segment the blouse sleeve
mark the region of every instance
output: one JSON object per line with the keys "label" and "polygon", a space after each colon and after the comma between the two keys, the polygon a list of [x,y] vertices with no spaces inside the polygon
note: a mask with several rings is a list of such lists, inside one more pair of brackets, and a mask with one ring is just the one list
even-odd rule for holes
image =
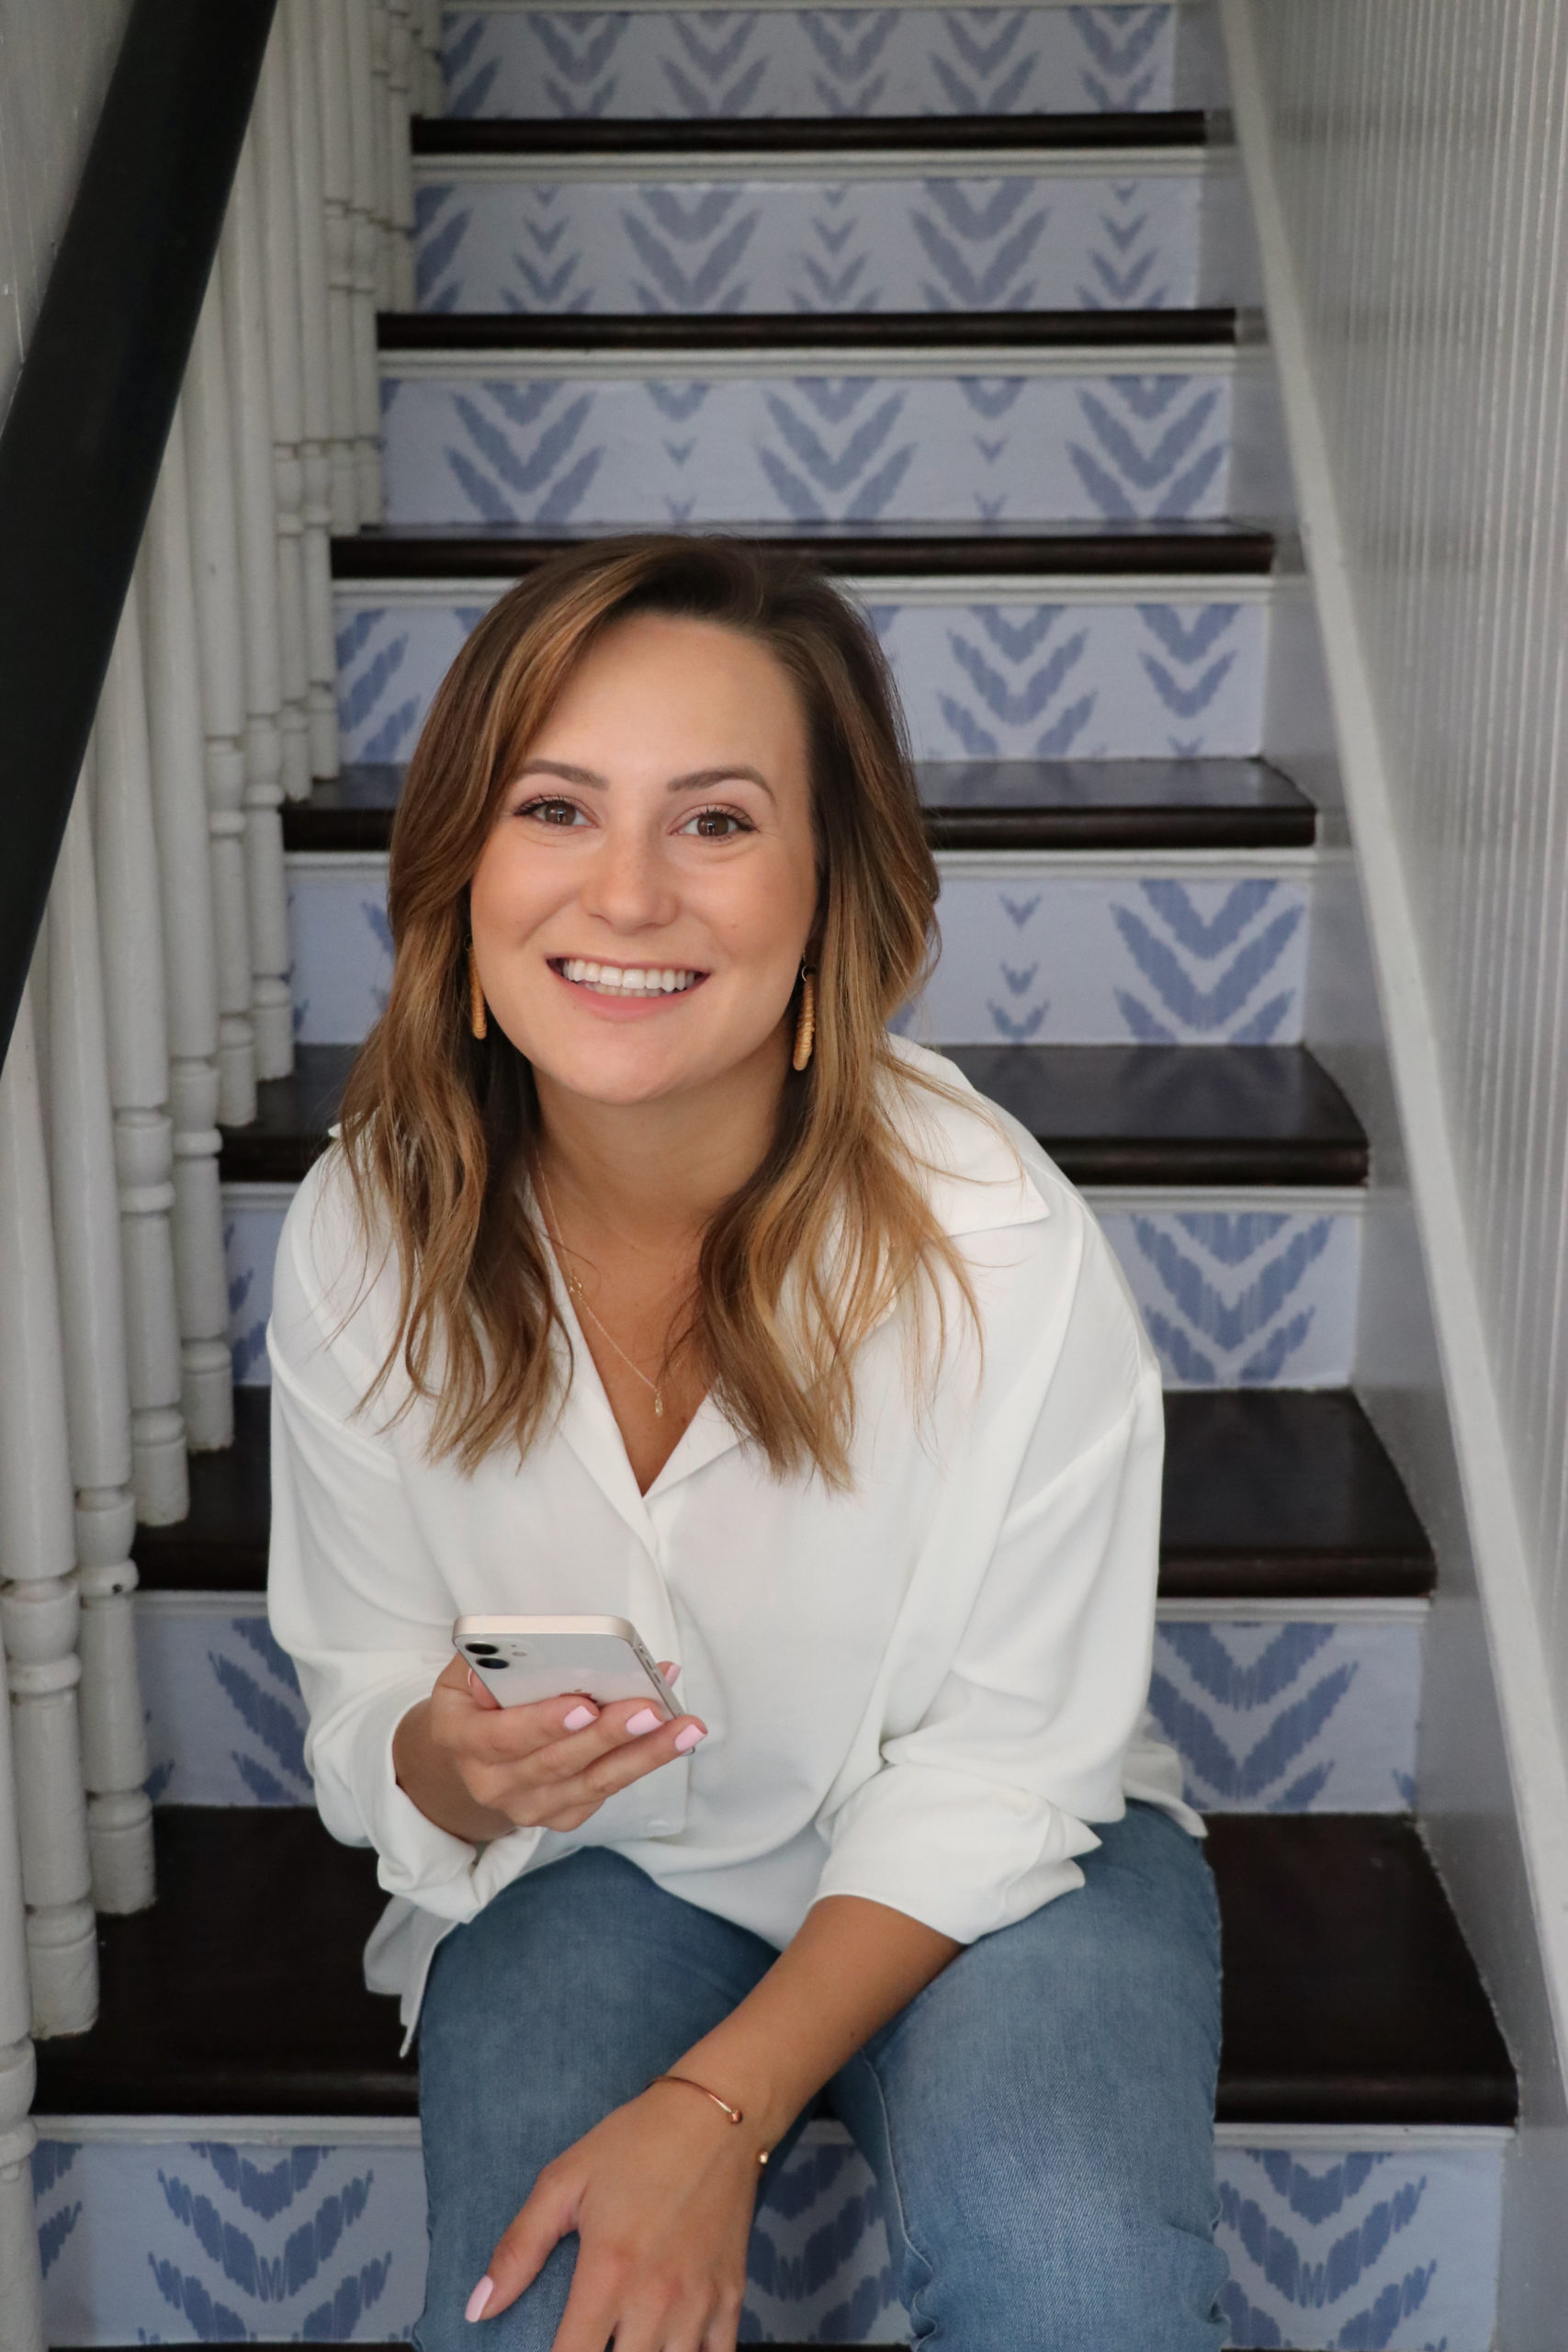
{"label": "blouse sleeve", "polygon": [[363,1306],[344,1323],[344,1272],[358,1256],[338,1191],[321,1163],[293,1201],[280,1238],[267,1338],[272,1374],[272,1513],[268,1589],[272,1631],[296,1664],[310,1719],[304,1751],[324,1824],[341,1842],[375,1847],[382,1887],[452,1921],[467,1919],[530,1862],[544,1833],[524,1828],[479,1849],[434,1825],[397,1785],[390,1743],[401,1716],[426,1695],[451,1656],[452,1600],[411,1514],[392,1439],[376,1434],[377,1408],[356,1421],[354,1411],[378,1366]]}
{"label": "blouse sleeve", "polygon": [[853,1894],[901,1910],[964,1943],[1011,1923],[1084,1882],[1074,1859],[1100,1843],[1089,1823],[1122,1817],[1122,1772],[1146,1703],[1152,1657],[1163,1450],[1163,1405],[1157,1368],[1107,1244],[1086,1216],[1084,1259],[1065,1338],[955,1653],[919,1720],[885,1729],[878,1768],[821,1824],[831,1844],[817,1894]]}

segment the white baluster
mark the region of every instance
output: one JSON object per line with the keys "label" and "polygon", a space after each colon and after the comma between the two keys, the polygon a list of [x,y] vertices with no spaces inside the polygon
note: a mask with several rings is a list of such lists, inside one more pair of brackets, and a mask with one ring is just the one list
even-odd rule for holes
{"label": "white baluster", "polygon": [[132,1441],[132,1478],[140,1520],[153,1526],[176,1521],[188,1511],[188,1484],[171,1223],[174,1192],[162,923],[137,599],[128,596],[100,702],[95,737],[94,828],[116,1177],[118,1194]]}
{"label": "white baluster", "polygon": [[444,113],[446,106],[443,45],[444,0],[414,0],[420,14],[420,35],[424,77],[424,94],[421,111],[433,117]]}
{"label": "white baluster", "polygon": [[246,138],[238,162],[220,250],[227,372],[232,435],[245,702],[244,758],[245,856],[252,967],[251,1005],[258,1080],[283,1077],[293,1065],[289,944],[281,827],[282,775],[276,509],[265,283],[257,209],[254,136]]}
{"label": "white baluster", "polygon": [[137,1573],[130,1556],[136,1524],[118,1209],[114,1177],[113,1130],[88,784],[83,783],[73,804],[49,901],[48,1136],[71,1480],[74,1489],[74,1554],[79,1564],[82,1757],[95,1908],[118,1915],[141,1909],[153,1900],[152,1825],[133,1614]]}
{"label": "white baluster", "polygon": [[0,1080],[0,1623],[5,1644],[16,1774],[16,1803],[35,2035],[83,2032],[92,2024],[97,2007],[96,1947],[79,1739],[77,1631],[79,1614],[59,1308],[30,995],[25,996]]}
{"label": "white baluster", "polygon": [[[37,2071],[30,2036],[30,1996],[9,1707],[0,1708],[0,2346],[4,2352],[46,2352],[41,2272],[31,2180],[31,2157],[37,2136],[29,2117]],[[0,1671],[5,1668],[4,1642],[0,1637]]]}
{"label": "white baluster", "polygon": [[332,521],[332,420],[326,209],[322,191],[316,0],[283,0],[278,14],[287,63],[299,294],[305,603],[311,774],[327,778],[339,774],[335,655],[330,557]]}
{"label": "white baluster", "polygon": [[414,213],[410,119],[413,106],[412,85],[413,46],[411,18],[413,0],[389,0],[389,150],[390,173],[391,276],[390,308],[399,311],[412,311],[415,301],[412,238]]}
{"label": "white baluster", "polygon": [[375,195],[373,208],[376,235],[375,304],[378,311],[391,309],[394,300],[393,264],[391,130],[389,110],[390,24],[388,0],[369,0],[369,22]]}
{"label": "white baluster", "polygon": [[253,119],[265,287],[273,441],[273,490],[276,514],[282,780],[286,798],[307,797],[311,777],[305,600],[302,378],[300,341],[300,252],[290,141],[287,26],[279,10],[264,62]]}
{"label": "white baluster", "polygon": [[229,1125],[246,1125],[255,1117],[256,1056],[252,1013],[252,966],[244,846],[243,660],[232,444],[222,322],[222,260],[215,259],[186,379],[184,400],[209,822],[211,834],[220,1018],[220,1120]]}
{"label": "white baluster", "polygon": [[336,534],[351,534],[359,524],[354,310],[355,250],[347,0],[315,0],[322,188],[326,215],[332,527]]}
{"label": "white baluster", "polygon": [[379,388],[376,320],[378,264],[380,232],[377,214],[378,108],[372,66],[371,0],[347,0],[347,14],[355,276],[353,310],[357,513],[361,524],[379,523],[382,515]]}
{"label": "white baluster", "polygon": [[181,413],[169,437],[143,542],[139,571],[164,948],[173,1125],[174,1251],[184,1408],[189,1445],[197,1451],[225,1447],[233,1441],[232,1375],[220,1186],[220,1023],[214,911],[214,846],[209,817],[185,430]]}

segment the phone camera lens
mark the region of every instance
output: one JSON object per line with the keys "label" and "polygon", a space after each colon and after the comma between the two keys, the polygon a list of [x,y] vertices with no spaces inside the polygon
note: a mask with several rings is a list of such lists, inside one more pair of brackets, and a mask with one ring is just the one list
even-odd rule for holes
{"label": "phone camera lens", "polygon": [[467,1645],[469,1653],[472,1657],[489,1659],[497,1657],[499,1654],[496,1645],[475,1642]]}

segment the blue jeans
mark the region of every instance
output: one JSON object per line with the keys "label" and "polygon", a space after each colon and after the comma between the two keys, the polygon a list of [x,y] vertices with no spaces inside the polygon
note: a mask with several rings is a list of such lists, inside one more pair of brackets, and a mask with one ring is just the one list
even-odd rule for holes
{"label": "blue jeans", "polygon": [[[1213,2242],[1213,2115],[1220,2031],[1218,1923],[1212,1878],[1200,1847],[1158,1810],[1134,1803],[1083,1863],[1086,1885],[971,1946],[865,2045],[829,2086],[829,2099],[878,2177],[894,2263],[916,2344],[953,2352],[1215,2352],[1225,2331],[1215,2308],[1226,2267]],[[498,2320],[466,2328],[464,2303],[543,2165],[675,2060],[745,1997],[776,1956],[769,1943],[667,1893],[618,1854],[586,1849],[514,1883],[438,1949],[420,2024],[421,2104],[430,2217],[430,2283],[415,2341],[431,2352],[547,2352],[566,2303],[577,2241],[563,2240],[531,2289]]]}

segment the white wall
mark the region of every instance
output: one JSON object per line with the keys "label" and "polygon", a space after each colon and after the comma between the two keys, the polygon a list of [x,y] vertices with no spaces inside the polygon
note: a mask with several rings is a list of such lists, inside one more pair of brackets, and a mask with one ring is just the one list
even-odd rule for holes
{"label": "white wall", "polygon": [[130,0],[0,0],[0,419],[4,416],[85,161],[129,13]]}
{"label": "white wall", "polygon": [[[1317,992],[1321,1040],[1372,1129],[1378,1230],[1363,1313],[1359,1385],[1415,1490],[1439,1552],[1439,1586],[1424,1702],[1420,1810],[1521,2064],[1525,2120],[1506,2241],[1501,2342],[1560,2352],[1568,2301],[1568,2139],[1561,2081],[1568,2023],[1568,9],[1537,0],[1224,0],[1224,20],[1324,650],[1354,868],[1343,871],[1347,945],[1362,894],[1388,1047],[1345,1019],[1323,972]],[[1434,1321],[1423,1327],[1422,1261]],[[1325,749],[1308,714],[1307,749]]]}

